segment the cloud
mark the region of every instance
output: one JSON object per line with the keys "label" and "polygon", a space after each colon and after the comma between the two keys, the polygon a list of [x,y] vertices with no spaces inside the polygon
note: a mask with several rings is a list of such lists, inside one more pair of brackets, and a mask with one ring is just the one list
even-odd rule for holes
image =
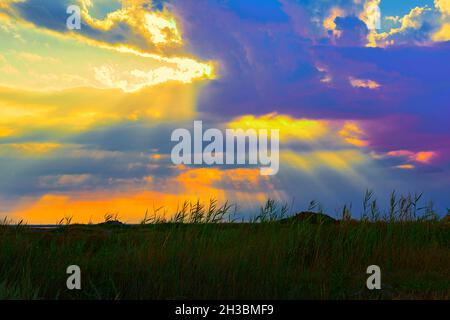
{"label": "cloud", "polygon": [[435,7],[439,10],[441,14],[440,21],[440,26],[438,30],[434,33],[432,37],[434,41],[449,41],[450,39],[450,2],[447,0],[435,0]]}
{"label": "cloud", "polygon": [[348,174],[348,180],[358,179],[364,179],[356,173],[356,167],[365,163],[372,161],[370,153],[365,149],[369,144],[367,137],[360,125],[355,121],[318,120],[306,119],[296,119],[286,115],[269,114],[260,117],[248,116],[238,117],[227,124],[226,128],[255,129],[279,130],[280,136],[280,146],[281,166],[287,166],[313,176],[324,170],[330,170],[342,174]]}
{"label": "cloud", "polygon": [[13,135],[15,131],[13,128],[1,127],[0,128],[0,138],[3,138],[8,137]]}
{"label": "cloud", "polygon": [[138,51],[146,52],[161,53],[165,50],[174,50],[181,47],[183,43],[174,17],[168,9],[158,10],[153,6],[151,1],[142,0],[132,1],[121,1],[122,7],[107,13],[106,17],[99,19],[92,16],[90,11],[95,4],[89,0],[76,0],[77,4],[81,6],[82,28],[73,32],[66,27],[66,21],[69,16],[66,12],[68,7],[75,3],[65,0],[56,2],[49,0],[25,0],[6,3],[5,7],[9,15],[26,23],[30,23],[36,26],[62,35],[75,36],[82,40],[90,40],[112,46],[122,45]]}
{"label": "cloud", "polygon": [[442,25],[440,29],[433,34],[433,40],[436,41],[449,41],[450,39],[450,23],[446,23]]}
{"label": "cloud", "polygon": [[147,87],[148,87],[171,81],[177,81],[185,84],[190,83],[195,79],[207,79],[211,74],[211,69],[209,66],[191,61],[189,63],[181,64],[171,67],[160,67],[149,70],[145,70],[135,69],[122,72],[117,71],[113,66],[105,65],[94,68],[95,77],[105,88],[118,88],[126,92],[135,92]]}
{"label": "cloud", "polygon": [[391,151],[387,153],[387,156],[396,157],[401,157],[417,163],[425,164],[429,164],[437,155],[437,153],[433,151],[425,151],[415,152],[407,150],[397,150],[395,151]]}
{"label": "cloud", "polygon": [[382,32],[373,31],[368,35],[369,46],[380,46],[399,45],[412,44],[431,45],[432,42],[446,41],[450,39],[448,28],[450,21],[450,15],[448,11],[448,0],[436,0],[433,7],[425,6],[412,8],[409,13],[401,17],[386,17],[392,20],[395,24],[400,23],[399,27],[391,27],[390,30]]}
{"label": "cloud", "polygon": [[[196,96],[199,87],[194,84],[186,84],[175,82],[168,82],[131,93],[125,93],[119,90],[109,89],[83,88],[67,89],[62,91],[36,92],[20,89],[0,88],[0,104],[4,105],[0,112],[0,126],[7,132],[14,132],[17,137],[29,134],[35,131],[59,132],[61,136],[71,134],[83,132],[99,126],[140,120],[151,121],[176,121],[191,118],[195,111]],[[95,109],[91,106],[95,100]],[[154,97],[149,101],[148,96]]]}
{"label": "cloud", "polygon": [[332,35],[335,37],[340,37],[341,35],[341,31],[337,30],[337,26],[335,20],[338,17],[342,17],[346,14],[345,13],[341,8],[337,7],[332,7],[330,11],[330,13],[323,21],[323,27],[327,30],[331,31]]}
{"label": "cloud", "polygon": [[58,188],[66,186],[79,186],[84,184],[89,180],[93,178],[93,176],[88,174],[81,174],[77,175],[65,175],[47,176],[39,177],[40,183],[46,187],[49,187]]}
{"label": "cloud", "polygon": [[362,46],[366,44],[366,42],[368,31],[366,24],[358,18],[354,16],[349,16],[345,17],[336,17],[335,21],[338,38],[334,41],[337,45],[346,46]]}
{"label": "cloud", "polygon": [[369,30],[376,30],[379,26],[378,24],[381,18],[380,8],[379,10],[380,2],[382,0],[368,0],[364,2],[364,8],[359,15],[359,17],[366,25]]}
{"label": "cloud", "polygon": [[147,52],[156,50],[158,51],[180,47],[183,43],[181,35],[176,23],[176,19],[166,7],[161,10],[155,10],[151,2],[146,0],[130,1],[122,1],[122,8],[109,13],[103,20],[93,18],[90,14],[90,9],[94,4],[90,1],[81,0],[83,21],[93,30],[87,30],[86,34],[88,37],[95,34],[97,39],[103,39],[114,44],[114,38],[109,36],[120,34],[122,39],[130,46]]}
{"label": "cloud", "polygon": [[434,3],[435,3],[435,7],[439,9],[443,14],[450,15],[450,1],[448,0],[435,0]]}
{"label": "cloud", "polygon": [[8,75],[15,75],[19,73],[19,72],[16,68],[9,64],[8,64],[1,66],[0,69],[1,72]]}
{"label": "cloud", "polygon": [[35,156],[44,155],[61,148],[61,144],[55,143],[45,142],[39,143],[41,142],[22,142],[20,143],[14,143],[0,144],[0,155],[11,157],[15,152],[17,156],[18,155],[27,156],[31,155]]}
{"label": "cloud", "polygon": [[339,151],[320,150],[305,152],[290,152],[288,151],[282,154],[282,159],[285,159],[288,165],[291,165],[300,170],[307,172],[311,172],[323,168],[329,168],[342,173],[347,173],[354,172],[354,166],[362,164],[367,161],[368,158],[362,153],[357,150],[349,149],[337,150]]}
{"label": "cloud", "polygon": [[344,138],[345,141],[350,144],[359,147],[366,147],[370,144],[369,143],[366,139],[366,135],[364,132],[356,122],[352,121],[347,121],[339,132],[339,135]]}
{"label": "cloud", "polygon": [[375,81],[368,79],[357,79],[350,77],[349,80],[350,83],[353,87],[358,88],[376,89],[380,88],[381,85]]}
{"label": "cloud", "polygon": [[263,129],[270,130],[280,130],[280,138],[284,141],[291,140],[316,141],[329,133],[328,123],[325,121],[320,121],[308,119],[297,119],[293,118],[288,115],[269,114],[258,117],[249,115],[236,118],[226,124],[227,128],[238,129],[242,129],[246,130],[249,129],[259,130]]}
{"label": "cloud", "polygon": [[395,168],[407,170],[411,170],[415,168],[415,166],[410,164],[404,164],[402,165],[395,166],[397,167]]}
{"label": "cloud", "polygon": [[[185,201],[190,201],[194,203],[198,200],[206,204],[212,199],[216,199],[221,203],[227,201],[244,203],[250,200],[255,204],[259,201],[263,203],[271,189],[269,181],[262,181],[258,169],[241,169],[223,170],[211,168],[193,169],[182,168],[177,176],[168,180],[165,184],[170,185],[172,191],[161,191],[161,186],[152,183],[152,178],[146,186],[155,190],[137,191],[131,189],[127,192],[123,191],[99,191],[92,193],[73,192],[68,194],[46,194],[37,198],[31,197],[25,197],[13,208],[8,212],[1,213],[15,220],[23,220],[33,224],[57,222],[66,216],[73,216],[72,222],[77,223],[99,222],[103,221],[105,213],[117,213],[121,220],[131,223],[138,223],[144,218],[145,212],[153,213],[153,209],[163,207],[159,214],[166,218],[170,218]],[[46,177],[40,182],[49,183],[77,185],[93,178],[90,175],[73,176]],[[229,187],[217,185],[222,182]]]}
{"label": "cloud", "polygon": [[28,52],[21,52],[16,55],[21,59],[31,63],[37,63],[41,62],[50,63],[58,62],[58,60],[54,58],[50,57],[44,57],[40,55]]}
{"label": "cloud", "polygon": [[[67,28],[65,22],[68,16],[66,12],[67,6],[74,4],[67,0],[57,2],[49,0],[26,0],[9,2],[3,6],[9,22],[19,24],[28,29],[34,29],[38,32],[48,33],[53,37],[81,42],[88,46],[123,54],[127,54],[159,62],[160,66],[155,68],[144,70],[137,68],[123,78],[113,82],[115,87],[124,88],[128,91],[135,91],[147,86],[173,80],[188,82],[210,78],[214,78],[213,63],[199,61],[187,52],[175,17],[165,5],[161,10],[152,5],[152,1],[121,1],[122,7],[110,12],[102,19],[98,19],[91,16],[90,11],[95,4],[89,0],[78,0],[81,10],[83,22],[81,30],[72,31]],[[30,62],[49,62],[51,58],[42,56],[33,52],[22,52],[19,57],[23,60]],[[104,66],[96,71],[97,77],[106,72]],[[110,72],[99,79],[105,80],[112,72]]]}
{"label": "cloud", "polygon": [[[445,11],[431,8],[411,10],[388,25],[385,36],[369,30],[371,15],[365,8],[369,1],[344,0],[333,3],[329,1],[237,1],[172,0],[157,7],[133,0],[122,9],[120,1],[109,7],[97,1],[84,2],[82,32],[70,32],[65,27],[67,1],[28,0],[1,2],[2,21],[9,20],[0,30],[4,60],[0,68],[15,68],[16,73],[3,77],[0,89],[0,139],[3,149],[0,159],[2,178],[0,189],[2,212],[33,222],[57,222],[64,214],[73,215],[76,221],[102,220],[105,211],[117,212],[128,221],[139,221],[148,207],[164,205],[174,208],[185,199],[217,197],[251,203],[275,196],[280,199],[323,200],[332,212],[336,203],[356,201],[355,196],[369,187],[379,191],[416,188],[431,194],[442,204],[448,199],[450,153],[448,120],[450,48],[448,43],[432,41],[445,22]],[[176,167],[170,163],[170,133],[174,128],[189,127],[194,119],[204,119],[205,127],[279,128],[282,141],[280,171],[275,177],[264,180],[254,168]],[[377,47],[366,47],[371,36],[378,36]],[[61,61],[49,69],[50,57]],[[18,34],[25,42],[16,41],[12,31]]]}

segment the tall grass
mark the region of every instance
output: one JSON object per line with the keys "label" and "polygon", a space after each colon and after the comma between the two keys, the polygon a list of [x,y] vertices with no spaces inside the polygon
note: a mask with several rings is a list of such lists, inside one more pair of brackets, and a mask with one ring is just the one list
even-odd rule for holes
{"label": "tall grass", "polygon": [[[450,220],[438,221],[431,203],[420,204],[420,195],[403,196],[393,193],[385,210],[380,208],[373,192],[367,191],[363,199],[362,221],[354,221],[351,204],[338,209],[343,220],[337,222],[311,223],[306,220],[285,219],[293,215],[292,206],[272,199],[263,205],[251,223],[238,223],[234,216],[237,206],[212,200],[206,204],[195,201],[182,204],[170,218],[162,207],[147,213],[139,226],[116,226],[111,224],[89,225],[70,225],[70,219],[64,220],[60,228],[49,230],[39,230],[20,225],[12,225],[6,219],[0,229],[0,298],[13,299],[398,299],[450,299]],[[382,269],[382,291],[370,291],[366,289],[366,268],[374,263]],[[75,264],[82,269],[82,291],[66,290],[66,267]],[[105,217],[105,222],[120,219],[114,215]],[[319,212],[324,208],[317,206],[306,208]],[[293,223],[278,223],[279,219]]]}
{"label": "tall grass", "polygon": [[[0,232],[0,298],[19,299],[377,299],[407,298],[450,299],[450,234],[448,225],[432,221],[422,222],[412,222],[341,224],[313,224],[305,222],[284,224],[274,223],[173,224],[145,225],[132,227],[84,226],[66,226],[52,230],[35,230],[27,228],[2,228]],[[371,264],[379,265],[382,271],[382,290],[373,292],[365,289],[366,269]],[[65,286],[67,265],[79,265],[82,271],[82,291],[68,291]]]}
{"label": "tall grass", "polygon": [[152,216],[147,210],[144,217],[141,221],[141,225],[151,224],[174,223],[206,224],[215,223],[230,222],[234,221],[232,217],[236,210],[236,206],[226,202],[222,205],[219,205],[217,199],[210,199],[209,204],[206,205],[198,200],[195,202],[189,201],[185,201],[182,205],[178,207],[176,211],[171,218],[167,219],[167,211],[164,207],[154,208]]}

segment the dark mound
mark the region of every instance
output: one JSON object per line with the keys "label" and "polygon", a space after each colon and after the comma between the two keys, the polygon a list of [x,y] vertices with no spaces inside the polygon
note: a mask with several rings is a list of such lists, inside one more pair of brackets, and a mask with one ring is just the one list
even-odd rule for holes
{"label": "dark mound", "polygon": [[290,223],[305,222],[313,224],[333,224],[337,222],[335,219],[325,214],[310,212],[300,212],[293,216],[285,219],[280,220],[280,222],[286,223]]}
{"label": "dark mound", "polygon": [[450,214],[446,215],[442,220],[442,222],[446,224],[450,224]]}
{"label": "dark mound", "polygon": [[98,226],[108,226],[106,227],[113,226],[123,226],[125,225],[121,222],[117,220],[110,220],[112,221],[108,221],[101,223],[99,223]]}

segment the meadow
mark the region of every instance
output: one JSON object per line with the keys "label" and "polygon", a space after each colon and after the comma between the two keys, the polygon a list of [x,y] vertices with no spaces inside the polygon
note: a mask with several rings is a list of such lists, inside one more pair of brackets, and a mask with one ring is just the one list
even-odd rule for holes
{"label": "meadow", "polygon": [[[348,206],[342,207],[342,217],[336,220],[320,212],[316,203],[312,202],[309,212],[293,215],[287,214],[287,206],[269,200],[253,220],[235,222],[229,214],[231,206],[224,204],[220,207],[214,200],[208,205],[187,202],[167,221],[158,217],[156,212],[150,216],[146,215],[140,225],[123,225],[112,215],[105,215],[105,223],[94,225],[71,225],[70,218],[62,219],[60,227],[51,229],[38,229],[21,224],[11,225],[6,220],[0,228],[0,299],[450,299],[450,216],[443,218],[430,214],[430,207],[414,208],[414,197],[391,197],[391,206],[382,214],[374,204],[370,194],[366,193],[364,211],[361,219],[353,220]],[[79,265],[82,271],[82,290],[68,290],[66,286],[66,268],[70,265]],[[366,289],[366,270],[369,265],[379,265],[382,273],[382,290],[371,290]]]}

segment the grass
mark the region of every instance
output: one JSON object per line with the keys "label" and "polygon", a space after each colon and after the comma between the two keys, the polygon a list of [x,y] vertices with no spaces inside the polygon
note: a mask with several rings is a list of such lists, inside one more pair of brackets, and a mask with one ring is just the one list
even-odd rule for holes
{"label": "grass", "polygon": [[[214,200],[207,205],[185,202],[168,222],[158,215],[163,209],[155,209],[152,215],[146,214],[141,224],[134,226],[120,225],[114,215],[105,215],[105,223],[98,225],[71,225],[68,218],[61,222],[61,228],[42,230],[27,227],[22,223],[18,225],[7,225],[6,221],[0,229],[0,299],[450,299],[450,222],[448,218],[439,220],[430,206],[419,207],[417,197],[392,196],[388,209],[382,213],[374,203],[373,194],[367,192],[365,198],[367,212],[359,222],[351,218],[351,205],[346,205],[340,211],[342,216],[339,221],[326,220],[322,223],[288,217],[289,207],[272,200],[268,201],[250,223],[238,223],[232,219],[234,207],[226,203],[220,206]],[[80,266],[82,273],[82,290],[66,290],[66,267],[74,264]],[[382,290],[369,291],[366,287],[367,267],[374,264],[380,266],[382,273]],[[308,208],[320,210],[320,205],[315,202]]]}

